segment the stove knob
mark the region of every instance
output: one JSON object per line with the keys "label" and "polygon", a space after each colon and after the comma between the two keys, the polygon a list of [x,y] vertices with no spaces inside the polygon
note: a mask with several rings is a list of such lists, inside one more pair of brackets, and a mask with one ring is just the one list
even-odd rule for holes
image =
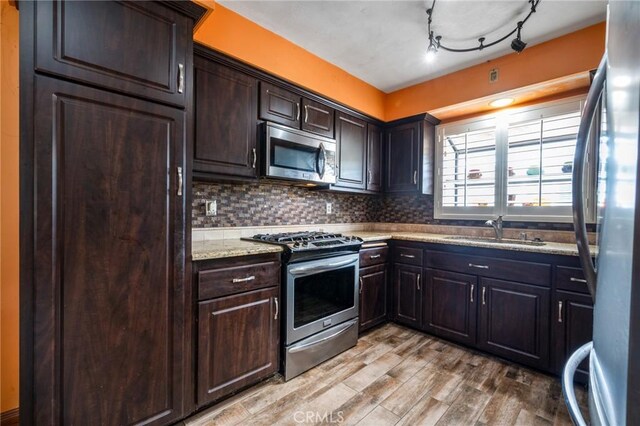
{"label": "stove knob", "polygon": [[295,242],[293,245],[294,248],[298,248],[300,245],[300,243],[299,242]]}

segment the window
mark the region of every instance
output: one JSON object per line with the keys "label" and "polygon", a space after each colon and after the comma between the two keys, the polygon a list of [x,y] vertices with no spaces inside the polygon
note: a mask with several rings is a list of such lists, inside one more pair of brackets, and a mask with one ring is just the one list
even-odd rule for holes
{"label": "window", "polygon": [[[502,215],[507,220],[568,222],[572,220],[571,202],[572,194],[572,170],[576,139],[581,116],[583,97],[512,110],[460,122],[445,124],[437,127],[435,217],[445,219],[483,219]],[[590,145],[586,179],[589,184],[586,192],[588,209],[587,216],[593,222],[595,202],[594,173],[593,149]]]}

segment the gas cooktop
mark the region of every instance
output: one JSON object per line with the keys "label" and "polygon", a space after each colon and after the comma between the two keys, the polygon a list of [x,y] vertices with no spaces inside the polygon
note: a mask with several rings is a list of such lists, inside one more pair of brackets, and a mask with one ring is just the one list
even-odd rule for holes
{"label": "gas cooktop", "polygon": [[315,232],[293,232],[289,233],[269,234],[258,234],[248,238],[242,238],[246,240],[283,246],[286,258],[285,261],[292,261],[338,255],[348,252],[358,252],[363,242],[360,238],[353,236],[347,236],[337,233]]}

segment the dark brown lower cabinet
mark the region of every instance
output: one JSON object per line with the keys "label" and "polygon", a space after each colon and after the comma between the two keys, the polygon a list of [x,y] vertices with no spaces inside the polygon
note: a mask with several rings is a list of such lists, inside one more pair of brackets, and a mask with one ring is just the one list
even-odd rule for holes
{"label": "dark brown lower cabinet", "polygon": [[386,295],[387,289],[387,264],[378,265],[360,269],[360,294],[359,311],[360,331],[363,331],[385,321],[387,317],[387,299]]}
{"label": "dark brown lower cabinet", "polygon": [[279,338],[278,321],[278,287],[273,287],[219,298],[199,303],[198,344],[197,405],[202,406],[234,391],[257,381],[278,371]]}
{"label": "dark brown lower cabinet", "polygon": [[425,269],[424,295],[425,295],[423,328],[432,333],[464,344],[475,345],[476,339],[477,276],[431,269]]}
{"label": "dark brown lower cabinet", "polygon": [[[574,351],[584,344],[592,340],[593,324],[593,303],[590,295],[581,294],[565,291],[556,291],[552,313],[552,319],[555,347],[555,358],[554,362],[556,372],[561,373],[564,367],[565,362]],[[575,380],[582,383],[588,383],[588,359],[581,363],[576,372]]]}
{"label": "dark brown lower cabinet", "polygon": [[420,327],[422,320],[422,268],[420,267],[395,263],[394,266],[394,318],[396,322],[415,327]]}
{"label": "dark brown lower cabinet", "polygon": [[494,354],[528,365],[546,370],[549,366],[549,342],[550,336],[549,321],[550,289],[508,281],[484,278],[480,278],[479,286],[480,294],[480,306],[478,340],[478,347]]}

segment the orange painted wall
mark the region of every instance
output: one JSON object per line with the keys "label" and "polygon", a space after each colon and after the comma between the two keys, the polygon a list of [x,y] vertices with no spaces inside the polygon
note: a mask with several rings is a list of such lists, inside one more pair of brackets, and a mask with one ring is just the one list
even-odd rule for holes
{"label": "orange painted wall", "polygon": [[258,25],[236,13],[216,3],[215,9],[199,27],[194,36],[194,40],[311,90],[377,118],[384,119],[384,108],[385,94],[380,90],[272,32]]}
{"label": "orange painted wall", "polygon": [[2,0],[0,12],[0,43],[1,47],[0,66],[0,336],[0,413],[18,407],[19,365],[19,252],[19,172],[18,168],[19,154],[19,103],[18,13],[16,9],[8,4],[6,0]]}
{"label": "orange painted wall", "polygon": [[[385,101],[385,119],[388,121],[479,98],[581,72],[596,68],[604,52],[605,44],[605,23],[603,22],[529,48],[518,54],[514,53],[428,81],[388,94]],[[499,81],[493,84],[488,81],[489,71],[493,68],[499,68]]]}

